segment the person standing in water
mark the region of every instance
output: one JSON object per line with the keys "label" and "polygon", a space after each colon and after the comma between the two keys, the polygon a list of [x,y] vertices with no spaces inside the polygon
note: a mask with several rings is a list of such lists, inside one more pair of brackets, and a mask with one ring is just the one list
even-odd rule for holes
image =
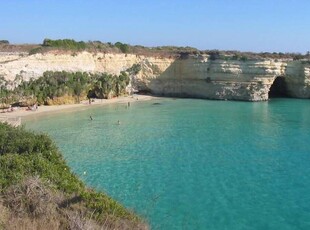
{"label": "person standing in water", "polygon": [[90,120],[93,120],[92,116],[90,114]]}

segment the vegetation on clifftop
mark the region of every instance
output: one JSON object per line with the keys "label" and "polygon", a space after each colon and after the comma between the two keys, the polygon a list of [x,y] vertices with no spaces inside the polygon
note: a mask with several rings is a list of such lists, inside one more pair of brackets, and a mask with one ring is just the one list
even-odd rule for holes
{"label": "vegetation on clifftop", "polygon": [[69,51],[73,52],[86,50],[91,52],[95,52],[99,51],[102,52],[106,52],[119,53],[117,52],[125,53],[134,52],[135,50],[133,47],[127,44],[119,42],[114,43],[116,44],[108,43],[103,43],[99,41],[90,41],[86,42],[82,41],[76,41],[72,39],[60,39],[54,40],[46,38],[41,45],[30,50],[29,53],[30,55],[38,53],[40,53],[52,50],[60,50]]}
{"label": "vegetation on clifftop", "polygon": [[139,45],[132,45],[120,42],[112,43],[111,42],[91,41],[86,42],[82,41],[76,41],[72,39],[60,39],[54,40],[46,38],[43,43],[27,51],[32,55],[38,53],[42,53],[50,51],[63,51],[70,52],[74,55],[78,51],[98,52],[111,53],[131,53],[139,55],[146,55],[165,56],[178,55],[182,52],[193,53],[199,53],[198,49],[191,47],[164,46],[156,47],[147,47]]}
{"label": "vegetation on clifftop", "polygon": [[42,45],[46,47],[53,47],[60,48],[71,49],[82,50],[86,48],[86,43],[82,41],[78,42],[72,39],[66,39],[60,40],[62,39],[57,40],[45,39],[44,40]]}
{"label": "vegetation on clifftop", "polygon": [[243,52],[235,50],[200,50],[196,48],[187,46],[186,47],[176,46],[168,46],[148,47],[140,45],[132,45],[120,42],[113,43],[109,42],[93,41],[76,41],[72,39],[59,39],[55,40],[46,38],[41,44],[33,45],[11,45],[7,43],[0,44],[0,51],[21,51],[28,52],[30,55],[38,53],[42,53],[50,51],[62,51],[74,53],[80,51],[112,53],[130,53],[139,55],[168,57],[172,56],[177,57],[184,57],[184,55],[201,55],[205,54],[214,56],[211,58],[226,60],[238,60],[242,61],[249,60],[256,60],[268,58],[277,59],[291,59],[296,60],[305,59],[309,59],[310,55],[309,50],[306,54],[296,53],[270,52]]}
{"label": "vegetation on clifftop", "polygon": [[0,40],[0,44],[9,44],[9,41],[7,40]]}
{"label": "vegetation on clifftop", "polygon": [[103,193],[97,192],[86,187],[69,168],[55,145],[48,136],[27,131],[22,128],[14,128],[6,124],[0,124],[0,229],[70,229],[145,229],[147,228],[136,215],[127,210],[117,202]]}
{"label": "vegetation on clifftop", "polygon": [[24,81],[21,75],[17,75],[13,82],[7,82],[4,78],[0,78],[0,103],[4,105],[13,104],[17,104],[23,106],[28,106],[37,103],[40,105],[67,104],[79,103],[81,100],[89,98],[96,98],[107,99],[126,94],[126,88],[129,83],[131,74],[137,74],[141,69],[139,65],[134,65],[126,71],[119,74],[121,75],[115,75],[104,73],[92,74],[84,72],[74,72],[74,73],[62,71],[53,72],[51,71],[44,72],[43,76],[42,76],[37,79],[31,79],[28,81]]}

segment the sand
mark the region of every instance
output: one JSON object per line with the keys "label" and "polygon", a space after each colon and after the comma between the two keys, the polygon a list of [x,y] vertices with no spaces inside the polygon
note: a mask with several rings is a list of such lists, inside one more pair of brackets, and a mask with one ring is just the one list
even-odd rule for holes
{"label": "sand", "polygon": [[127,105],[129,101],[130,103],[155,99],[155,97],[146,95],[132,95],[134,96],[129,96],[119,97],[111,99],[95,99],[90,105],[88,101],[83,101],[79,104],[61,105],[43,106],[39,106],[37,110],[35,111],[28,110],[25,108],[20,108],[14,111],[10,112],[0,113],[1,118],[2,117],[13,118],[22,117],[20,118],[31,116],[42,115],[51,113],[56,112],[60,112],[66,110],[70,110],[77,108],[85,108],[93,106],[104,105],[116,103],[122,103]]}

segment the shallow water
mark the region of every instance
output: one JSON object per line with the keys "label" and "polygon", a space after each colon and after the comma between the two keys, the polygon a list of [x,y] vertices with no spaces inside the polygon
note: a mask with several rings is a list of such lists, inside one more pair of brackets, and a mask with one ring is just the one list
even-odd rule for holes
{"label": "shallow water", "polygon": [[[88,110],[75,111],[28,119],[25,124],[27,128],[49,133],[59,146],[70,166],[88,185],[104,191],[128,207],[145,216],[154,229],[310,229],[310,100],[284,99],[274,99],[268,102],[255,103],[185,99],[160,99],[155,101],[132,103],[128,109],[123,105],[110,105],[99,107],[93,107]],[[90,114],[94,120],[90,121]]]}

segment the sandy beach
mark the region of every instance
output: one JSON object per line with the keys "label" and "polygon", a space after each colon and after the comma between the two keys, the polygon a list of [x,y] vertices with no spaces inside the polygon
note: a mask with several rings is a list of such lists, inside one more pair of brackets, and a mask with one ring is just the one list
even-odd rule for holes
{"label": "sandy beach", "polygon": [[145,95],[135,95],[131,96],[126,96],[109,99],[95,99],[91,103],[90,105],[88,101],[82,101],[81,103],[77,104],[58,105],[44,106],[39,106],[37,110],[33,111],[32,110],[28,110],[25,108],[18,108],[17,110],[10,112],[0,113],[1,118],[2,117],[12,118],[16,118],[18,117],[23,118],[31,116],[42,115],[49,113],[55,112],[59,112],[72,109],[79,108],[94,106],[106,105],[110,104],[119,103],[127,104],[128,102],[133,103],[141,101],[145,101],[155,99],[156,97]]}

